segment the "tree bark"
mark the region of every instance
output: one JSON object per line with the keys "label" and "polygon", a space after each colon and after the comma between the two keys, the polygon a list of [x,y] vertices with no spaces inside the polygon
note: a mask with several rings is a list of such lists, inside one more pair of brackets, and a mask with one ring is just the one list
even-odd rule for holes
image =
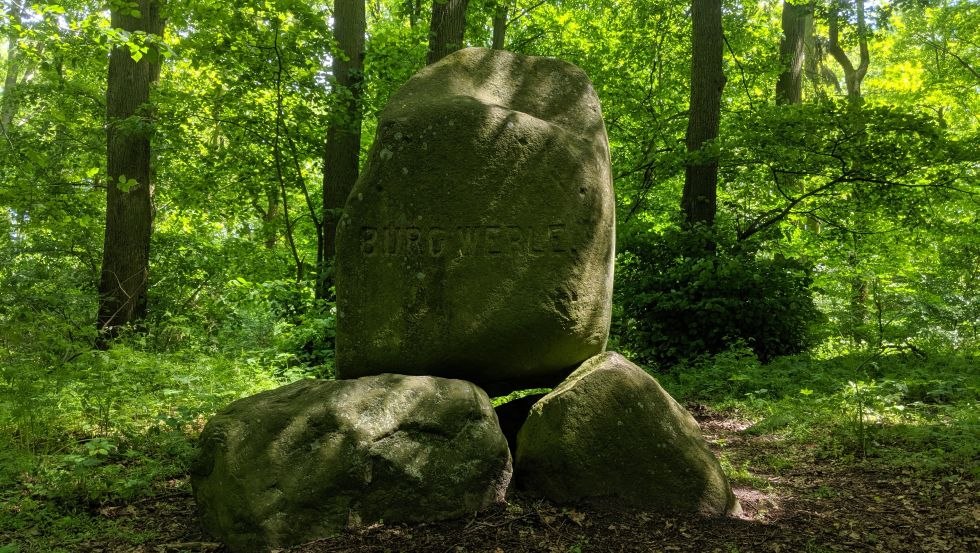
{"label": "tree bark", "polygon": [[264,245],[267,250],[274,250],[278,241],[278,234],[277,230],[280,213],[280,190],[278,186],[274,185],[270,185],[266,187],[265,194],[267,207],[262,212],[262,229],[264,236]]}
{"label": "tree bark", "polygon": [[364,48],[366,24],[364,0],[334,0],[334,32],[339,48],[333,57],[333,85],[334,109],[327,132],[324,159],[322,247],[318,249],[318,280],[315,293],[319,299],[328,297],[331,281],[330,266],[336,250],[336,230],[344,204],[358,176],[362,114],[362,91]]}
{"label": "tree bark", "polygon": [[[814,6],[812,2],[804,5],[792,3],[788,0],[784,0],[781,23],[783,35],[780,41],[779,48],[781,71],[777,81],[775,93],[776,105],[797,105],[803,103],[804,74],[811,82],[819,78],[818,67],[818,51],[813,32],[813,14]],[[784,189],[795,190],[799,189],[799,179],[796,175],[776,176],[777,181]],[[804,226],[819,233],[820,222],[809,216]],[[819,95],[822,88],[818,85],[815,93]]]}
{"label": "tree bark", "polygon": [[[152,198],[150,132],[148,105],[151,84],[158,80],[160,69],[159,52],[152,51],[137,62],[126,45],[113,48],[110,54],[107,87],[107,154],[108,190],[103,260],[99,290],[100,295],[98,321],[102,346],[116,334],[118,327],[143,320],[147,311],[148,266],[152,219]],[[161,3],[157,0],[138,0],[135,7],[140,13],[140,17],[133,17],[127,8],[111,11],[111,26],[132,32],[139,31],[158,36],[162,34],[164,24],[160,14]]]}
{"label": "tree bark", "polygon": [[693,26],[692,35],[692,72],[689,117],[686,139],[687,151],[695,157],[687,163],[681,205],[686,223],[712,225],[715,217],[718,174],[717,155],[704,151],[705,145],[717,139],[719,131],[721,96],[726,80],[723,70],[723,38],[721,0],[693,0],[691,13]]}
{"label": "tree bark", "polygon": [[805,22],[804,35],[803,39],[805,52],[804,59],[804,73],[814,92],[815,96],[822,99],[827,97],[823,90],[823,82],[821,79],[821,69],[823,65],[823,47],[821,43],[817,38],[815,33],[814,4],[810,3],[810,15]]}
{"label": "tree bark", "polygon": [[804,60],[807,58],[806,41],[808,28],[812,30],[812,5],[805,5],[793,4],[788,0],[784,0],[781,21],[783,35],[780,44],[780,56],[781,72],[776,83],[776,104],[798,104],[802,102]]}
{"label": "tree bark", "polygon": [[20,54],[18,50],[19,30],[27,4],[25,0],[22,6],[11,2],[9,15],[12,24],[7,34],[7,59],[5,75],[3,82],[3,93],[0,99],[0,131],[6,132],[10,127],[16,112],[15,90],[18,83],[20,68]]}
{"label": "tree bark", "polygon": [[504,0],[499,0],[494,7],[494,13],[492,23],[492,48],[496,50],[503,50],[505,45],[505,38],[508,21],[508,7]]}
{"label": "tree bark", "polygon": [[462,48],[464,43],[466,20],[466,11],[469,0],[433,0],[433,6],[430,23],[429,42],[429,47],[427,59],[427,64],[432,64],[449,54]]}

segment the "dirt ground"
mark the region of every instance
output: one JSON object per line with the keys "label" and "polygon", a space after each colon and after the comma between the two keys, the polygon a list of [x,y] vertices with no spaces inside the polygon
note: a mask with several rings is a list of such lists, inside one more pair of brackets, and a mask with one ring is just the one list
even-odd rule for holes
{"label": "dirt ground", "polygon": [[[745,512],[738,518],[707,519],[644,513],[613,513],[580,508],[560,508],[546,502],[518,495],[505,504],[470,519],[422,525],[379,525],[349,530],[342,535],[292,548],[290,553],[477,552],[498,553],[521,552],[575,553],[588,552],[828,552],[832,551],[933,552],[980,552],[980,493],[974,480],[960,475],[917,476],[911,472],[887,471],[869,462],[843,464],[828,460],[797,460],[778,470],[759,470],[774,463],[752,462],[769,456],[786,454],[771,437],[746,434],[747,423],[690,405],[716,453],[722,448],[735,467],[749,461],[752,473],[752,487],[741,483],[734,488]],[[129,527],[154,529],[163,539],[136,547],[110,543],[89,543],[84,551],[102,552],[117,551],[168,553],[180,551],[221,552],[225,549],[202,534],[195,521],[194,506],[185,482],[175,481],[172,489],[156,497],[130,505],[108,508],[101,514]]]}

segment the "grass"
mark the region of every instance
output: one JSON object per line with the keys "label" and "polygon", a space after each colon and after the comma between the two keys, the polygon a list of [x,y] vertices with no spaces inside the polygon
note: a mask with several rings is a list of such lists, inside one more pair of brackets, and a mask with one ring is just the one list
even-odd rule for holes
{"label": "grass", "polygon": [[723,453],[719,458],[721,466],[732,486],[745,486],[760,490],[769,490],[771,486],[770,482],[766,479],[750,472],[749,467],[750,461],[735,462],[729,456]]}

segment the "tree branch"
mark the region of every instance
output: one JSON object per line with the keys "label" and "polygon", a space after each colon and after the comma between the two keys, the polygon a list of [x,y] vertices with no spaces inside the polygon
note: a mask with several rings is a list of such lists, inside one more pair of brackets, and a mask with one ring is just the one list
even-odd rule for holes
{"label": "tree branch", "polygon": [[754,111],[755,109],[752,96],[748,87],[744,69],[733,49],[726,35],[723,35],[723,39],[726,46],[740,72],[741,80],[749,104],[750,110]]}
{"label": "tree branch", "polygon": [[924,43],[934,48],[938,52],[942,52],[951,56],[963,67],[969,71],[973,76],[980,80],[980,73],[967,62],[959,56],[947,48],[941,46],[930,40],[926,39]]}

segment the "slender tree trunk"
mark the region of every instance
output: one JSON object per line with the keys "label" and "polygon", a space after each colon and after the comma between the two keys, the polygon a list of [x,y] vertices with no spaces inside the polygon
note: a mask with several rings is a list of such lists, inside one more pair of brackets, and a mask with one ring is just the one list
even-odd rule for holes
{"label": "slender tree trunk", "polygon": [[505,0],[499,0],[494,7],[494,13],[492,23],[492,48],[496,50],[503,50],[505,46],[505,38],[508,21],[508,7]]}
{"label": "slender tree trunk", "polygon": [[280,212],[280,190],[278,186],[274,185],[269,185],[265,191],[267,208],[262,211],[262,226],[264,235],[264,245],[267,250],[274,250],[278,242],[278,224]]}
{"label": "slender tree trunk", "polygon": [[[135,62],[128,47],[115,47],[110,54],[107,87],[107,155],[108,185],[104,251],[99,291],[100,295],[98,322],[103,344],[112,337],[120,326],[140,321],[147,313],[148,262],[152,220],[152,197],[150,131],[147,123],[150,86],[159,77],[160,65],[159,53],[154,51]],[[111,24],[115,28],[161,35],[163,28],[159,0],[138,0],[135,7],[141,15],[135,18],[127,8],[111,11]]]}
{"label": "slender tree trunk", "polygon": [[784,0],[781,21],[783,35],[780,44],[780,57],[781,71],[776,86],[776,104],[798,104],[802,102],[803,78],[804,61],[806,57],[806,40],[808,27],[812,30],[812,6],[795,4]]}
{"label": "slender tree trunk", "polygon": [[273,46],[276,57],[275,87],[276,95],[275,108],[276,106],[275,129],[273,140],[273,158],[276,180],[279,190],[278,196],[281,201],[282,209],[284,237],[290,253],[294,262],[297,283],[304,279],[304,265],[297,248],[293,233],[293,223],[291,223],[282,146],[288,133],[286,126],[283,93],[283,76],[286,72],[279,40],[281,29],[281,24],[279,18],[275,18],[271,21],[274,32],[274,39]]}
{"label": "slender tree trunk", "polygon": [[449,54],[463,48],[466,23],[466,11],[469,0],[433,0],[433,6],[430,23],[429,42],[429,49],[427,59],[428,64],[434,63]]}
{"label": "slender tree trunk", "polygon": [[405,6],[409,16],[410,27],[413,29],[418,25],[422,10],[422,4],[421,0],[405,0]]}
{"label": "slender tree trunk", "polygon": [[324,159],[322,247],[318,249],[318,280],[316,292],[318,298],[327,298],[331,281],[330,266],[336,250],[336,229],[345,202],[358,176],[362,114],[362,101],[363,63],[366,19],[364,0],[335,0],[334,15],[334,33],[340,49],[333,57],[333,92],[335,109],[328,128]]}
{"label": "slender tree trunk", "polygon": [[702,223],[711,226],[715,219],[718,173],[717,156],[703,150],[705,145],[717,139],[719,131],[721,96],[726,80],[723,70],[723,36],[721,6],[720,0],[692,0],[692,72],[689,119],[686,137],[687,151],[696,157],[687,164],[681,205],[685,220],[689,224]]}
{"label": "slender tree trunk", "polygon": [[827,50],[838,63],[844,71],[848,98],[854,101],[860,101],[862,96],[861,86],[868,69],[870,60],[867,38],[867,29],[865,19],[864,0],[856,0],[857,22],[857,30],[859,45],[859,62],[856,68],[839,43],[840,2],[835,3],[832,7],[828,22],[829,34]]}
{"label": "slender tree trunk", "polygon": [[18,41],[20,37],[19,30],[27,3],[25,0],[22,6],[11,2],[9,15],[12,24],[7,34],[7,59],[5,75],[3,82],[3,93],[0,99],[0,131],[5,132],[9,129],[16,112],[15,90],[18,83],[20,68],[20,54],[18,48]]}
{"label": "slender tree trunk", "polygon": [[[862,100],[861,85],[870,65],[870,57],[867,39],[867,30],[864,9],[865,5],[864,0],[856,0],[857,24],[857,31],[859,47],[859,61],[856,67],[839,44],[841,3],[845,0],[840,0],[832,6],[828,23],[829,33],[827,50],[844,71],[848,100],[859,104]],[[848,256],[848,264],[854,273],[850,283],[851,293],[849,311],[851,340],[856,344],[868,338],[863,328],[868,316],[868,284],[866,278],[861,274],[859,264],[860,238],[855,234],[852,253]],[[856,188],[854,201],[860,205],[863,200],[861,190]],[[855,226],[861,222],[861,215],[856,215]]]}

